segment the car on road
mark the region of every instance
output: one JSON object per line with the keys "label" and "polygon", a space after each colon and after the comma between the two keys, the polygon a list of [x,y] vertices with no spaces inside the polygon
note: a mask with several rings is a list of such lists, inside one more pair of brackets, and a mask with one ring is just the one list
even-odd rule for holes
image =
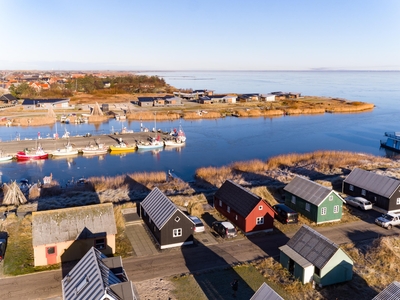
{"label": "car on road", "polygon": [[382,227],[390,230],[394,226],[400,225],[400,213],[389,213],[382,215],[382,216],[375,219],[375,223],[380,226]]}
{"label": "car on road", "polygon": [[372,209],[372,203],[366,199],[361,197],[355,197],[349,196],[345,198],[346,203],[351,206],[356,207],[363,210],[368,210]]}
{"label": "car on road", "polygon": [[285,224],[298,223],[298,213],[289,207],[284,204],[277,204],[273,206],[273,208],[276,213],[275,215],[275,219],[279,220],[281,223]]}
{"label": "car on road", "polygon": [[189,216],[189,217],[193,222],[195,224],[194,228],[194,232],[204,232],[205,230],[204,224],[203,223],[198,217],[194,216]]}
{"label": "car on road", "polygon": [[225,221],[216,221],[212,223],[212,229],[216,232],[222,237],[224,238],[228,237],[228,238],[237,236],[237,231],[235,227],[229,222]]}
{"label": "car on road", "polygon": [[8,242],[4,239],[0,239],[0,263],[4,258],[6,247],[6,243]]}

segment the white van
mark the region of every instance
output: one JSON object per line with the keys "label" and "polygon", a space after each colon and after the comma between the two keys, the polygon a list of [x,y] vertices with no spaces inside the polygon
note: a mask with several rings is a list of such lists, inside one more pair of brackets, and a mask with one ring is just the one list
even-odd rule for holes
{"label": "white van", "polygon": [[372,203],[366,199],[361,197],[353,197],[349,196],[345,198],[345,200],[347,204],[352,206],[357,207],[363,210],[368,210],[372,209]]}

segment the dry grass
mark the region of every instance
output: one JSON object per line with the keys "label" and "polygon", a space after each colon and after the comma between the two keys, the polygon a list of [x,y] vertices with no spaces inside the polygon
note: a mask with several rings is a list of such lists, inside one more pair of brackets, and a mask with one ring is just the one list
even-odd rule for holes
{"label": "dry grass", "polygon": [[164,121],[169,120],[173,120],[180,119],[181,115],[177,112],[163,111],[158,111],[155,115],[155,111],[134,111],[136,112],[131,112],[126,115],[127,119],[130,120],[154,120],[156,117],[156,120]]}
{"label": "dry grass", "polygon": [[357,112],[370,110],[374,109],[374,104],[365,103],[361,102],[350,102],[345,105],[334,107],[327,109],[327,112],[334,113],[342,113]]}
{"label": "dry grass", "polygon": [[196,111],[184,111],[183,114],[183,118],[186,119],[208,119],[221,118],[222,115],[221,112],[217,111],[207,111],[207,113],[202,113],[200,114]]}
{"label": "dry grass", "polygon": [[109,118],[110,117],[103,115],[104,116],[92,115],[90,117],[89,115],[88,121],[91,123],[101,123],[107,121]]}
{"label": "dry grass", "polygon": [[46,116],[36,116],[38,117],[33,116],[31,117],[21,117],[12,119],[12,123],[11,126],[35,126],[50,125],[55,123],[56,122],[56,118],[54,118]]}
{"label": "dry grass", "polygon": [[289,108],[285,110],[286,115],[292,115],[309,114],[323,114],[325,113],[325,109],[323,108]]}
{"label": "dry grass", "polygon": [[125,257],[129,256],[132,252],[132,246],[126,234],[125,227],[125,221],[122,213],[122,209],[127,208],[135,207],[136,205],[135,203],[129,202],[129,203],[122,205],[115,205],[114,208],[114,215],[116,223],[117,230],[116,239],[116,249],[114,257],[115,256],[120,256]]}

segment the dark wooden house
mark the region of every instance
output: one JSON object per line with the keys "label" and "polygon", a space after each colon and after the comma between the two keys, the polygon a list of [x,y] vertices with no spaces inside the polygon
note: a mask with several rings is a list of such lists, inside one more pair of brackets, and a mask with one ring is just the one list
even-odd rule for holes
{"label": "dark wooden house", "polygon": [[163,249],[185,245],[193,244],[193,238],[194,224],[190,218],[184,213],[166,196],[157,188],[154,188],[144,200],[140,203],[140,213],[143,220],[159,245],[161,249]]}
{"label": "dark wooden house", "polygon": [[243,232],[247,234],[263,231],[272,231],[273,228],[274,212],[273,208],[264,200],[260,197],[254,194],[248,190],[230,180],[226,180],[222,186],[218,190],[214,196],[214,205],[215,209],[225,216],[228,220],[236,226]]}
{"label": "dark wooden house", "polygon": [[1,96],[0,97],[0,102],[2,102],[6,104],[16,104],[18,100],[11,94],[5,94]]}
{"label": "dark wooden house", "polygon": [[374,206],[379,208],[386,212],[395,211],[400,210],[400,181],[389,177],[372,172],[357,168],[355,167],[342,183],[342,192],[351,196],[360,196],[370,201]]}
{"label": "dark wooden house", "polygon": [[317,285],[324,286],[334,284],[351,280],[353,273],[353,261],[340,247],[310,227],[303,225],[289,241],[286,245],[279,247],[280,253],[280,262],[294,277],[299,279],[304,284],[314,281]]}

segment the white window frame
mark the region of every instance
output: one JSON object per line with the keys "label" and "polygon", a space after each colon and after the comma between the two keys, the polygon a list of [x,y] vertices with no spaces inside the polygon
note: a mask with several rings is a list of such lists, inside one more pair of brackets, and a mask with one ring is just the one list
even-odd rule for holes
{"label": "white window frame", "polygon": [[227,206],[227,212],[230,213],[230,206]]}
{"label": "white window frame", "polygon": [[222,207],[222,200],[219,200],[219,206]]}
{"label": "white window frame", "polygon": [[397,198],[396,201],[396,205],[400,205],[400,198]]}
{"label": "white window frame", "polygon": [[349,189],[350,191],[354,191],[354,186],[353,185],[349,185]]}
{"label": "white window frame", "polygon": [[263,225],[264,223],[264,217],[263,216],[261,217],[256,217],[256,225]]}
{"label": "white window frame", "polygon": [[263,206],[261,204],[258,208],[259,210],[263,210]]}
{"label": "white window frame", "polygon": [[305,210],[309,212],[310,212],[310,206],[311,208],[310,203],[306,202],[305,205]]}
{"label": "white window frame", "polygon": [[176,221],[174,222],[179,222],[180,221],[180,217],[178,216],[176,216],[174,220]]}
{"label": "white window frame", "polygon": [[327,213],[327,207],[322,207],[321,210],[321,215],[326,215]]}
{"label": "white window frame", "polygon": [[335,205],[333,208],[333,213],[339,213],[339,205]]}
{"label": "white window frame", "polygon": [[329,197],[329,201],[333,201],[333,195],[330,195]]}
{"label": "white window frame", "polygon": [[292,195],[291,203],[296,204],[296,196]]}
{"label": "white window frame", "polygon": [[238,220],[238,215],[237,216],[236,214],[235,219]]}
{"label": "white window frame", "polygon": [[173,237],[181,237],[182,235],[182,228],[175,228],[177,229],[173,229]]}

